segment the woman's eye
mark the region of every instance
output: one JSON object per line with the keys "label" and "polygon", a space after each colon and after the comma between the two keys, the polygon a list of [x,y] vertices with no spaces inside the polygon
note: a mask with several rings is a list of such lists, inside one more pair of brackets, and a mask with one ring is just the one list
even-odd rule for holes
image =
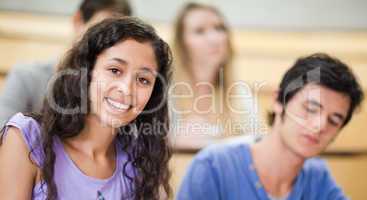
{"label": "woman's eye", "polygon": [[204,31],[204,28],[197,28],[195,31],[196,34],[200,34],[204,33],[205,29]]}
{"label": "woman's eye", "polygon": [[225,29],[224,25],[218,25],[214,27],[216,28],[215,29],[218,31],[224,31]]}
{"label": "woman's eye", "polygon": [[121,71],[119,69],[115,68],[110,68],[109,71],[113,74],[117,75],[121,74]]}
{"label": "woman's eye", "polygon": [[150,85],[151,82],[145,78],[141,77],[139,78],[138,79],[139,83],[143,84],[144,85]]}

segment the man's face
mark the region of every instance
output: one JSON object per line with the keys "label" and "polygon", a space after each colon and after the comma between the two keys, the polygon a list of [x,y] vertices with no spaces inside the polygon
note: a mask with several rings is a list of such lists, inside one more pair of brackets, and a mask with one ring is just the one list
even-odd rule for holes
{"label": "man's face", "polygon": [[293,97],[287,104],[282,106],[285,111],[283,118],[280,123],[280,131],[281,139],[286,146],[297,155],[303,158],[308,158],[319,154],[335,139],[343,125],[348,113],[350,106],[350,98],[344,94],[316,84],[307,84],[306,86],[296,93]]}

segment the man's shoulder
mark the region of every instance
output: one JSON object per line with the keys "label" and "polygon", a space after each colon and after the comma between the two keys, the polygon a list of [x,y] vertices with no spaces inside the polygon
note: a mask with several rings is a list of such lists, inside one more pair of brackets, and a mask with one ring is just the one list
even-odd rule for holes
{"label": "man's shoulder", "polygon": [[304,170],[322,170],[327,169],[327,164],[325,160],[319,157],[312,157],[314,158],[307,159],[304,164],[303,167]]}
{"label": "man's shoulder", "polygon": [[49,61],[45,62],[40,62],[30,63],[20,64],[14,65],[7,75],[8,77],[12,77],[16,78],[17,82],[33,83],[37,83],[42,84],[50,79],[54,72],[55,67],[56,63],[55,61]]}
{"label": "man's shoulder", "polygon": [[25,63],[18,63],[11,68],[10,73],[16,73],[27,74],[31,73],[34,74],[40,72],[44,73],[45,72],[52,73],[54,70],[56,63],[56,61],[54,60],[52,60],[48,61],[39,62]]}
{"label": "man's shoulder", "polygon": [[307,160],[305,162],[302,169],[303,174],[307,177],[312,179],[308,179],[310,180],[322,180],[325,176],[329,176],[330,174],[329,168],[326,161],[323,159],[319,157],[315,157]]}
{"label": "man's shoulder", "polygon": [[218,144],[213,144],[207,147],[202,150],[195,156],[195,160],[200,161],[205,161],[212,165],[220,164],[224,164],[229,162],[233,162],[233,160],[235,160],[240,159],[237,157],[243,156],[243,152],[247,150],[246,146],[249,144],[243,143],[216,143]]}

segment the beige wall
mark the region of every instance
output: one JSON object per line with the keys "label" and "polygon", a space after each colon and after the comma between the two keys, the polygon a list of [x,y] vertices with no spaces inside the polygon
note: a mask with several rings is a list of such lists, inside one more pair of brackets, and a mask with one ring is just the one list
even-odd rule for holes
{"label": "beige wall", "polygon": [[[142,17],[157,22],[171,22],[181,5],[186,2],[191,1],[209,3],[219,7],[232,25],[249,28],[284,29],[307,29],[311,30],[320,29],[367,29],[367,12],[364,11],[367,7],[367,1],[363,0],[309,0],[305,1],[283,0],[258,0],[254,1],[248,0],[130,0],[137,16]],[[0,8],[7,9],[33,11],[42,13],[63,14],[69,15],[77,8],[79,0],[60,0],[56,1],[42,0],[0,0]]]}

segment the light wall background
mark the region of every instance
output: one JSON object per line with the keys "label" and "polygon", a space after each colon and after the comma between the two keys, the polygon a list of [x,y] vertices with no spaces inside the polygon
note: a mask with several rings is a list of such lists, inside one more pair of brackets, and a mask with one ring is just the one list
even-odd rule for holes
{"label": "light wall background", "polygon": [[[210,3],[219,7],[227,18],[231,25],[239,27],[259,29],[302,30],[367,30],[367,0],[255,0],[202,0],[198,2]],[[80,0],[0,0],[0,10],[7,10],[26,11],[42,13],[68,15],[72,13],[78,6]],[[131,0],[136,15],[155,22],[170,23],[176,14],[179,7],[189,0]]]}

